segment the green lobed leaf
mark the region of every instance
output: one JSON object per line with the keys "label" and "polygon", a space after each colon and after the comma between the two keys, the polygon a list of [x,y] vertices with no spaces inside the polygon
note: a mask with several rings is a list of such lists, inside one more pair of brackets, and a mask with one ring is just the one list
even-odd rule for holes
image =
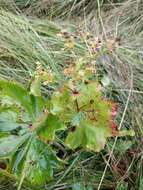
{"label": "green lobed leaf", "polygon": [[[13,159],[12,162],[13,162],[12,166],[15,168],[12,168],[13,172],[17,175],[19,176],[20,174],[25,176],[25,177],[31,184],[36,185],[42,185],[47,181],[51,179],[53,175],[53,169],[59,167],[60,165],[60,161],[56,156],[50,147],[46,144],[40,140],[35,137],[29,141],[28,148],[23,147]],[[24,151],[24,155],[23,153]]]}
{"label": "green lobed leaf", "polygon": [[73,100],[73,98],[71,92],[66,87],[64,88],[59,92],[56,92],[52,95],[51,100],[51,108],[50,110],[53,115],[58,115],[59,118],[66,123],[67,122],[71,122],[72,118],[76,115],[74,114],[77,113],[76,106]]}
{"label": "green lobed leaf", "polygon": [[33,112],[30,96],[28,92],[20,85],[16,83],[4,80],[0,80],[0,86],[1,92],[5,95],[10,97],[15,101],[16,101],[24,108],[25,108],[26,112],[27,110],[28,112],[32,118],[34,117]]}
{"label": "green lobed leaf", "polygon": [[0,120],[6,120],[4,121],[8,120],[14,122],[16,122],[18,120],[19,112],[20,112],[18,108],[17,107],[13,105],[13,106],[8,107],[10,106],[0,106]]}
{"label": "green lobed leaf", "polygon": [[53,168],[58,167],[60,162],[59,161],[52,151],[50,147],[46,144],[39,140],[35,139],[35,141],[33,141],[29,149],[25,166],[27,169],[26,174],[27,172],[27,180],[28,178],[30,182],[34,184],[42,184],[52,178],[53,174]]}
{"label": "green lobed leaf", "polygon": [[37,117],[38,118],[41,114],[42,116],[43,112],[47,105],[46,106],[47,102],[48,101],[43,100],[45,99],[39,96],[35,97],[37,96],[32,95],[30,96],[33,109],[33,112],[35,116],[35,121]]}
{"label": "green lobed leaf", "polygon": [[0,138],[0,156],[1,158],[5,157],[9,157],[12,154],[17,151],[18,147],[20,147],[29,136],[29,134],[25,134],[27,135],[21,136],[11,135],[11,136]]}
{"label": "green lobed leaf", "polygon": [[65,125],[60,121],[58,117],[52,114],[45,113],[41,119],[37,122],[33,124],[33,126],[37,133],[40,138],[41,139],[45,141],[52,140],[53,140],[55,136],[55,132],[59,130],[63,130],[65,129]]}
{"label": "green lobed leaf", "polygon": [[16,122],[2,121],[0,119],[0,132],[9,132],[15,130],[19,128],[27,127],[27,125],[22,123],[23,124],[15,123]]}
{"label": "green lobed leaf", "polygon": [[[45,102],[43,98],[39,96],[38,97],[35,91],[35,97],[34,95],[30,95],[30,93],[19,84],[17,83],[11,82],[4,80],[0,80],[0,90],[3,95],[4,98],[6,96],[11,98],[9,100],[11,107],[13,106],[10,100],[14,102],[15,103],[17,102],[19,106],[20,106],[25,109],[25,112],[21,114],[28,118],[27,116],[27,112],[29,114],[29,118],[28,120],[34,121],[37,116],[39,116],[43,110],[46,102]],[[1,98],[2,100],[2,97]],[[24,116],[23,117],[24,119]]]}
{"label": "green lobed leaf", "polygon": [[67,137],[66,142],[66,143],[70,148],[75,149],[78,147],[82,147],[88,150],[92,150],[93,151],[98,152],[103,149],[106,143],[107,139],[107,138],[111,136],[111,131],[107,128],[100,126],[102,127],[97,127],[85,121],[83,121],[81,125],[76,127],[76,130],[74,132],[70,132]]}
{"label": "green lobed leaf", "polygon": [[[10,158],[10,162],[8,166],[8,172],[14,173],[18,177],[22,179],[24,175],[24,177],[33,184],[42,184],[53,177],[53,169],[59,166],[60,162],[49,146],[42,141],[53,140],[55,136],[55,132],[59,130],[63,130],[65,127],[63,123],[59,119],[56,115],[46,113],[45,108],[49,105],[48,101],[43,99],[37,92],[34,85],[37,85],[32,83],[32,92],[31,94],[21,86],[15,83],[6,81],[0,81],[0,89],[2,93],[0,97],[3,103],[0,107],[1,114],[0,115],[0,130],[1,134],[6,132],[6,137],[1,136],[0,141],[0,157],[3,158],[7,157]],[[8,97],[4,102],[4,96]],[[23,121],[28,124],[22,124]],[[28,112],[29,116],[26,116]],[[11,115],[13,115],[11,119]]]}

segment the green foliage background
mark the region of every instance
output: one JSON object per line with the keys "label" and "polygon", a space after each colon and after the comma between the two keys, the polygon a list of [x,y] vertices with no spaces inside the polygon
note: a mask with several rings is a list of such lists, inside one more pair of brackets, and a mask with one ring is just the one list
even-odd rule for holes
{"label": "green foliage background", "polygon": [[[143,0],[137,0],[114,1],[84,0],[52,0],[54,1],[46,0],[32,0],[28,1],[18,0],[0,0],[0,77],[11,80],[17,80],[25,86],[33,75],[36,67],[36,62],[40,62],[45,69],[51,69],[55,72],[58,79],[62,81],[62,71],[68,61],[72,62],[76,59],[82,57],[87,61],[91,49],[84,40],[75,39],[75,44],[73,50],[65,49],[65,41],[58,35],[63,29],[71,35],[76,36],[78,31],[81,30],[86,33],[89,33],[95,37],[99,37],[105,46],[108,39],[121,38],[120,45],[109,55],[104,49],[100,52],[100,56],[95,58],[97,73],[97,78],[105,88],[104,93],[105,96],[119,103],[119,113],[116,119],[117,125],[123,129],[133,128],[135,132],[135,138],[125,137],[116,140],[116,144],[112,138],[104,150],[99,153],[88,152],[81,150],[69,151],[58,138],[54,147],[61,157],[70,162],[64,166],[63,171],[57,171],[54,175],[54,180],[41,187],[32,187],[24,181],[22,189],[68,189],[79,190],[98,189],[115,189],[120,190],[125,189],[137,190],[143,188],[142,181],[143,181],[142,154],[142,139],[143,131],[142,127],[143,93],[143,32]],[[15,189],[17,181],[15,177],[0,169],[0,189]],[[49,94],[53,89],[42,86],[43,94]],[[109,163],[107,162],[111,154]]]}

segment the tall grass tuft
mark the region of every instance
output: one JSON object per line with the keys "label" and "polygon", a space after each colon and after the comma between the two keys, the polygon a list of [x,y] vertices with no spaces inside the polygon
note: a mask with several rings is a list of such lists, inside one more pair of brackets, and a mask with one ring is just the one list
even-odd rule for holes
{"label": "tall grass tuft", "polygon": [[[82,58],[81,60],[88,64],[91,59],[95,62],[97,80],[103,85],[105,97],[112,99],[118,103],[119,113],[116,119],[118,126],[128,129],[132,127],[135,131],[135,137],[131,138],[129,137],[118,139],[112,152],[114,141],[110,141],[104,151],[98,154],[95,154],[81,150],[74,152],[69,152],[59,139],[55,147],[65,155],[65,159],[69,162],[62,171],[57,171],[53,180],[40,189],[70,189],[74,190],[78,188],[85,189],[90,186],[97,190],[99,184],[103,179],[101,189],[114,189],[118,190],[125,189],[137,190],[142,188],[143,171],[142,164],[143,152],[142,154],[143,117],[142,119],[143,101],[143,50],[142,46],[143,42],[143,0],[113,1],[72,0],[68,1],[57,0],[53,1],[47,0],[35,0],[27,1],[17,0],[12,4],[3,1],[3,8],[14,12],[15,14],[0,9],[0,77],[6,78],[12,80],[17,80],[23,83],[32,77],[36,67],[36,62],[40,62],[44,68],[53,70],[59,78],[59,83],[62,76],[62,70],[66,65],[75,63],[78,59]],[[94,44],[98,36],[103,47],[99,54],[95,55],[86,37],[87,33],[91,37]],[[76,20],[70,20],[70,16],[74,17],[78,20],[77,16],[79,16],[86,30],[81,32],[78,27],[71,24]],[[56,20],[54,23],[46,19],[47,14],[51,18],[61,18],[61,20]],[[80,32],[84,33],[83,40],[79,36]],[[68,39],[72,39],[71,44],[67,44]],[[108,164],[108,158],[111,153],[111,158]],[[104,176],[104,168],[108,166]],[[4,182],[3,188],[8,187]],[[76,21],[77,26],[82,24]],[[63,19],[69,18],[68,22]],[[63,33],[67,38],[62,37]],[[100,7],[97,3],[100,2]],[[45,17],[44,19],[38,17]]]}
{"label": "tall grass tuft", "polygon": [[84,54],[86,50],[85,46],[79,45],[81,44],[75,41],[75,47],[72,52],[68,49],[64,49],[65,43],[65,39],[57,35],[62,31],[62,25],[55,24],[49,21],[45,20],[33,19],[29,19],[23,16],[13,14],[2,10],[0,13],[0,62],[1,60],[0,68],[1,66],[0,72],[1,76],[9,78],[11,77],[19,80],[26,79],[33,74],[36,66],[36,62],[40,62],[44,67],[48,69],[50,67],[56,74],[60,76],[60,72],[59,72],[66,62],[73,58],[73,59],[77,56]]}

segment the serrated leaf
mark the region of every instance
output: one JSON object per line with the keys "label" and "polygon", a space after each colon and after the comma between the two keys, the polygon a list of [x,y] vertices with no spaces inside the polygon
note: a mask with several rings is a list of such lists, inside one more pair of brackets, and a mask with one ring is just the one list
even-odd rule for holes
{"label": "serrated leaf", "polygon": [[33,184],[42,184],[52,178],[53,174],[53,168],[59,166],[59,161],[52,151],[51,148],[41,141],[37,140],[35,140],[31,145],[28,152],[27,157],[26,163],[25,167],[27,168],[26,174],[27,172],[27,179]]}
{"label": "serrated leaf", "polygon": [[13,122],[16,121],[17,121],[19,113],[19,109],[18,108],[14,106],[10,107],[5,106],[1,106],[0,109],[0,120],[6,120],[4,121],[8,120]]}
{"label": "serrated leaf", "polygon": [[53,175],[53,169],[59,167],[60,165],[60,161],[53,152],[49,146],[35,137],[34,137],[30,143],[27,150],[25,151],[25,155],[23,155],[23,148],[16,156],[14,160],[13,158],[13,164],[11,164],[15,167],[11,169],[18,175],[20,174],[24,175],[27,180],[34,185],[42,185],[47,181],[51,179]]}
{"label": "serrated leaf", "polygon": [[18,102],[24,109],[25,107],[25,110],[29,113],[31,117],[34,117],[33,112],[30,96],[28,92],[20,85],[16,83],[8,81],[2,80],[0,80],[0,87],[1,91],[5,94],[4,95],[11,97],[13,100]]}
{"label": "serrated leaf", "polygon": [[46,141],[51,140],[53,140],[55,136],[55,133],[56,131],[65,129],[65,125],[61,122],[57,116],[51,114],[45,113],[41,119],[40,117],[40,121],[37,121],[39,122],[33,124],[34,129],[35,129],[38,135],[41,139]]}
{"label": "serrated leaf", "polygon": [[10,106],[14,104],[15,103],[14,99],[13,99],[10,97],[5,95],[4,97],[2,93],[1,92],[0,98],[2,107],[3,106]]}
{"label": "serrated leaf", "polygon": [[67,135],[66,143],[70,148],[74,149],[78,147],[82,147],[88,150],[92,150],[93,151],[98,152],[103,149],[106,143],[107,138],[111,136],[111,132],[108,128],[102,127],[97,127],[90,124],[85,121],[81,126],[78,126],[74,132],[69,133],[68,137]]}
{"label": "serrated leaf", "polygon": [[[2,97],[6,96],[11,98],[3,102],[3,104],[0,108],[1,113],[0,128],[0,132],[10,136],[0,138],[0,157],[4,158],[9,156],[10,160],[9,166],[7,168],[9,172],[16,174],[18,178],[25,178],[33,184],[42,184],[53,176],[53,169],[59,166],[60,162],[51,149],[48,145],[41,141],[53,140],[55,135],[55,131],[62,130],[66,127],[60,121],[57,116],[46,113],[49,102],[44,100],[40,95],[39,97],[33,85],[32,90],[31,94],[21,86],[15,83],[4,81],[0,81],[0,89],[2,93]],[[14,118],[10,120],[10,114],[14,112]],[[12,100],[15,100],[13,105]],[[21,124],[17,123],[18,120]],[[26,116],[28,112],[29,116]],[[15,133],[17,135],[11,135]],[[40,136],[41,140],[38,140]],[[27,124],[22,124],[22,122],[25,123]]]}
{"label": "serrated leaf", "polygon": [[43,111],[45,104],[45,102],[43,98],[39,96],[30,95],[28,91],[21,86],[20,84],[12,82],[9,82],[4,80],[0,80],[0,88],[4,96],[10,97],[13,102],[15,103],[17,102],[19,106],[23,107],[25,110],[25,112],[23,113],[28,120],[28,116],[27,113],[28,113],[31,120],[35,120],[36,117]]}
{"label": "serrated leaf", "polygon": [[71,125],[74,126],[78,126],[83,118],[84,118],[84,114],[82,112],[78,112],[78,114],[77,112],[71,121]]}
{"label": "serrated leaf", "polygon": [[82,147],[83,144],[83,147],[86,142],[83,142],[87,139],[85,139],[85,135],[84,128],[80,127],[77,127],[75,131],[74,132],[70,132],[67,137],[66,142],[65,140],[66,145],[73,149],[75,149],[79,147]]}
{"label": "serrated leaf", "polygon": [[20,147],[12,156],[7,168],[8,171],[13,173],[16,174],[19,178],[22,175],[23,165],[25,161],[27,152],[28,152],[29,146],[32,139],[32,135],[29,135],[29,139],[28,137],[25,141]]}
{"label": "serrated leaf", "polygon": [[75,103],[74,103],[72,95],[70,91],[66,87],[62,89],[61,92],[54,93],[51,98],[51,110],[50,110],[53,115],[58,115],[59,118],[66,123],[67,122],[71,122],[72,118],[77,114],[77,111]]}
{"label": "serrated leaf", "polygon": [[18,128],[22,128],[28,126],[25,124],[21,124],[7,121],[0,121],[0,132],[9,132],[14,130]]}
{"label": "serrated leaf", "polygon": [[52,102],[51,109],[51,113],[54,114],[58,114],[62,112],[66,109],[67,103],[66,105],[67,101],[69,105],[70,95],[70,94],[68,90],[67,89],[63,89],[63,91],[61,92],[57,92],[52,95],[52,99],[51,104]]}
{"label": "serrated leaf", "polygon": [[90,150],[92,150],[96,152],[97,152],[101,151],[104,147],[106,143],[107,139],[107,137],[111,137],[109,130],[103,127],[96,127],[91,125],[90,127],[90,125],[85,127],[86,143],[85,147]]}
{"label": "serrated leaf", "polygon": [[11,136],[0,138],[0,157],[8,157],[16,151],[17,151],[18,147],[20,147],[21,144],[25,142],[24,141],[30,136],[27,134],[23,136],[21,136],[11,135]]}
{"label": "serrated leaf", "polygon": [[38,97],[32,95],[30,96],[33,109],[33,112],[35,116],[35,118],[39,117],[43,112],[45,107],[46,107],[46,103],[47,103],[42,97],[38,96]]}
{"label": "serrated leaf", "polygon": [[86,85],[82,84],[80,87],[80,96],[78,96],[78,101],[80,105],[80,101],[82,104],[83,102],[86,103],[93,99],[93,100],[97,101],[96,100],[98,101],[101,100],[101,92],[97,89],[99,88],[97,82],[95,82],[93,81]]}

